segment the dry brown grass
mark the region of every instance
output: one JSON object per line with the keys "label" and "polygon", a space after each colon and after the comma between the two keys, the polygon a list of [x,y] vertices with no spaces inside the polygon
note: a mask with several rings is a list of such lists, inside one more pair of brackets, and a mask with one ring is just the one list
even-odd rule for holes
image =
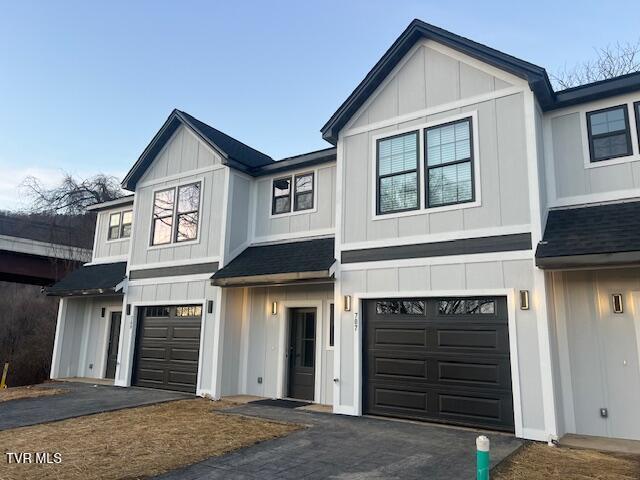
{"label": "dry brown grass", "polygon": [[45,396],[59,395],[67,392],[67,389],[57,388],[45,388],[34,386],[26,386],[24,387],[17,387],[2,389],[0,389],[0,403],[12,400]]}
{"label": "dry brown grass", "polygon": [[630,480],[636,480],[640,478],[640,456],[624,454],[619,454],[589,450],[566,448],[551,448],[543,444],[528,444],[498,466],[492,474],[492,480]]}
{"label": "dry brown grass", "polygon": [[221,408],[231,405],[227,402],[214,402],[204,399],[177,401],[77,418],[29,427],[19,428],[0,432],[0,447],[3,452],[61,452],[63,463],[55,465],[29,464],[7,464],[5,458],[0,459],[0,478],[7,480],[30,478],[83,480],[97,478],[103,479],[144,478],[257,443],[282,436],[301,428],[297,425],[274,422],[216,412]]}

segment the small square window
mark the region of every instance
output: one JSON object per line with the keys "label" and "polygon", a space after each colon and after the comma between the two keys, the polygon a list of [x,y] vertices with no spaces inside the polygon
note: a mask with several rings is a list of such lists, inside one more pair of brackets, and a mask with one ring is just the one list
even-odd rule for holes
{"label": "small square window", "polygon": [[631,140],[628,116],[628,110],[626,105],[618,106],[590,112],[587,113],[587,123],[590,153],[590,158],[591,162],[597,162],[630,155],[632,154]]}

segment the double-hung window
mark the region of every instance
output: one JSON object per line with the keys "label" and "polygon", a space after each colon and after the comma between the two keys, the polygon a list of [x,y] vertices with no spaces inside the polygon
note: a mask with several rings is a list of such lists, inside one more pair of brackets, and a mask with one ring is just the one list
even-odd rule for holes
{"label": "double-hung window", "polygon": [[589,141],[590,158],[591,162],[597,162],[630,155],[632,154],[631,138],[628,114],[628,109],[626,105],[617,106],[590,112],[587,113],[587,122]]}
{"label": "double-hung window", "polygon": [[377,140],[377,214],[385,214],[419,209],[418,182],[419,131],[407,133]]}
{"label": "double-hung window", "polygon": [[273,180],[272,197],[272,205],[271,209],[272,215],[277,215],[289,213],[293,210],[295,212],[309,210],[314,208],[314,173],[310,172],[291,176],[282,177]]}
{"label": "double-hung window", "polygon": [[131,210],[113,213],[109,217],[108,240],[113,240],[129,238],[131,234],[132,214]]}
{"label": "double-hung window", "polygon": [[426,129],[426,180],[427,190],[426,201],[427,207],[437,207],[473,201],[474,197],[472,131],[471,118],[465,119],[443,125],[436,126]]}
{"label": "double-hung window", "polygon": [[151,246],[164,245],[176,242],[182,242],[197,239],[198,230],[200,193],[201,186],[199,182],[154,192],[154,196],[152,225]]}
{"label": "double-hung window", "polygon": [[638,142],[640,146],[640,101],[634,103],[634,107],[636,124],[637,133],[638,137]]}

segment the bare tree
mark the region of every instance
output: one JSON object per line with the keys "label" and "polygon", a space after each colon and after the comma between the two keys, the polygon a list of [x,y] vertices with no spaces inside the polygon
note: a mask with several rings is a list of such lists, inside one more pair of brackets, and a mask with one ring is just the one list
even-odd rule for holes
{"label": "bare tree", "polygon": [[22,182],[21,189],[30,200],[32,204],[30,211],[35,213],[78,215],[84,214],[88,206],[116,199],[124,195],[117,178],[103,174],[99,174],[87,179],[77,179],[69,173],[65,173],[62,182],[56,187],[47,187],[38,179],[32,176],[28,177]]}
{"label": "bare tree", "polygon": [[595,48],[596,58],[570,67],[565,66],[555,74],[551,74],[551,79],[556,89],[561,90],[597,81],[604,80],[631,73],[640,71],[640,39],[635,42],[618,43],[601,48]]}

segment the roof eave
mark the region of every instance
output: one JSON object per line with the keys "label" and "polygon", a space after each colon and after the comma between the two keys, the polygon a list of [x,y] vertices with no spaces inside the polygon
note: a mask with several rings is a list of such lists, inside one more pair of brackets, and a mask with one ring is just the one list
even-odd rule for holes
{"label": "roof eave", "polygon": [[352,93],[325,124],[321,129],[323,139],[335,145],[338,139],[339,132],[346,123],[357,111],[368,96],[372,94],[375,90],[400,60],[420,38],[428,38],[448,46],[465,54],[527,80],[543,108],[553,102],[554,94],[548,76],[543,68],[529,63],[459,36],[447,31],[418,20],[413,20],[410,24],[369,72]]}

